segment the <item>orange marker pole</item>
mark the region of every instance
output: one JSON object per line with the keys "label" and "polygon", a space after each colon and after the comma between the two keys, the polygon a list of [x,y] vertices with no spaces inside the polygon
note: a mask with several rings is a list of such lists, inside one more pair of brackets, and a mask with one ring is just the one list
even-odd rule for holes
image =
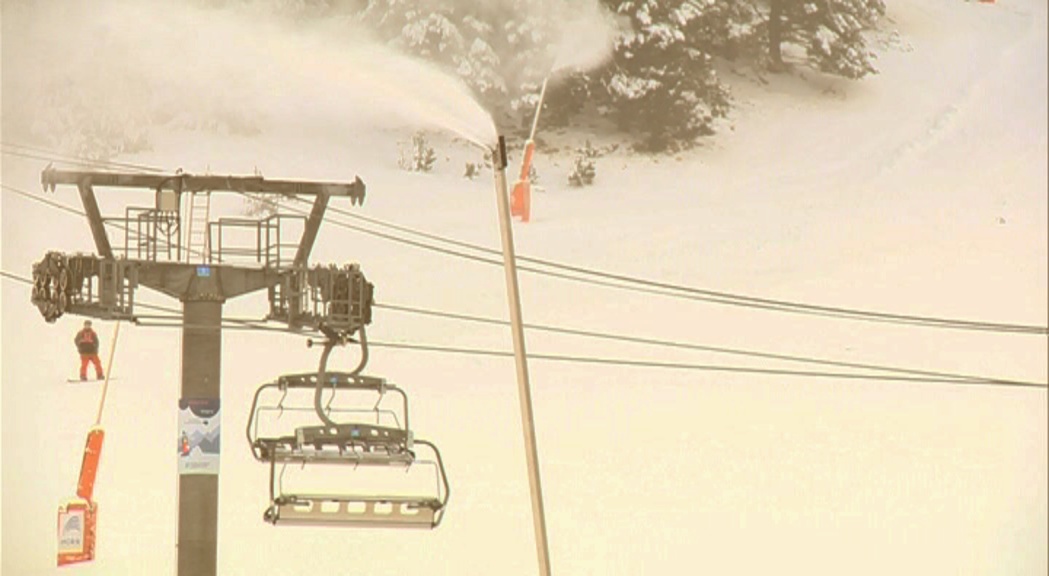
{"label": "orange marker pole", "polygon": [[104,431],[100,426],[95,426],[88,432],[77,489],[77,496],[91,502],[104,439]]}
{"label": "orange marker pole", "polygon": [[120,321],[118,320],[115,327],[107,362],[102,394],[95,424],[96,427],[100,425],[104,406],[108,390],[108,387],[115,350],[116,343],[119,335]]}

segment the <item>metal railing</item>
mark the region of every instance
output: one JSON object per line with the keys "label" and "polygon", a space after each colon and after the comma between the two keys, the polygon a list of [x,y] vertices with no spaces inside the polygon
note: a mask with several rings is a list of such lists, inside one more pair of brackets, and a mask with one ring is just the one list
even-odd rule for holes
{"label": "metal railing", "polygon": [[[241,262],[250,261],[268,268],[277,268],[290,267],[294,261],[294,255],[298,248],[298,238],[293,242],[285,241],[282,235],[283,220],[294,220],[305,221],[304,217],[297,215],[276,214],[260,219],[236,218],[222,218],[208,225],[208,241],[211,249],[208,260],[211,263]],[[238,243],[229,237],[238,232],[247,231],[249,235],[254,237],[254,242]]]}
{"label": "metal railing", "polygon": [[123,254],[128,258],[155,262],[159,260],[178,261],[182,258],[183,249],[180,239],[180,220],[178,212],[160,211],[151,208],[127,207],[123,219],[111,219],[119,222],[124,231]]}

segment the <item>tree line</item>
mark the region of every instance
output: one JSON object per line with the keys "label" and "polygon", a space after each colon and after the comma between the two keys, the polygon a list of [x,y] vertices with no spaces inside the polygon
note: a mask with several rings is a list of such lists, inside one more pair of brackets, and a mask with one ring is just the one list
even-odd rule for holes
{"label": "tree line", "polygon": [[[717,121],[731,110],[731,91],[717,73],[720,63],[776,74],[800,66],[855,80],[877,72],[874,53],[864,36],[885,13],[884,0],[593,0],[602,6],[615,30],[608,58],[595,68],[560,73],[548,90],[543,123],[569,124],[581,114],[597,114],[613,122],[618,129],[637,138],[637,148],[654,152],[690,146],[699,137],[714,134]],[[275,0],[274,8],[299,17],[348,17],[363,25],[383,41],[407,53],[432,62],[459,76],[504,125],[523,128],[530,120],[541,84],[550,71],[553,47],[562,39],[564,11],[556,9],[569,3],[529,0],[473,1],[449,0]]]}

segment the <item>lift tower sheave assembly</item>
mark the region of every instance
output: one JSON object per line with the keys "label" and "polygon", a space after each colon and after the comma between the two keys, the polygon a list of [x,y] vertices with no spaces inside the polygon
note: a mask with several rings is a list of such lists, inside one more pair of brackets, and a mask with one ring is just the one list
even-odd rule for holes
{"label": "lift tower sheave assembly", "polygon": [[[348,197],[354,205],[363,203],[366,188],[360,178],[348,183],[267,180],[260,176],[193,175],[179,171],[171,175],[57,170],[49,167],[42,172],[42,183],[46,191],[65,185],[77,186],[98,255],[48,253],[33,268],[32,302],[51,323],[66,312],[106,320],[128,320],[148,324],[135,312],[134,292],[141,285],[182,301],[181,407],[211,415],[213,430],[218,430],[220,395],[222,307],[226,300],[266,288],[271,306],[267,318],[295,328],[318,330],[348,338],[370,322],[373,288],[356,265],[308,267],[307,262],[330,199]],[[214,460],[195,469],[179,466],[178,576],[212,576],[217,571],[218,438],[212,445]],[[246,193],[290,197],[313,197],[313,206],[297,243],[284,243],[280,229],[289,216],[277,214],[256,220],[237,218],[204,219],[206,239],[202,250],[193,250],[181,232],[185,219],[180,208],[186,195],[222,192]],[[123,216],[103,218],[95,193],[95,187],[150,190],[156,197],[152,206],[127,208]],[[123,243],[112,243],[107,232],[107,224],[123,232]],[[240,245],[224,238],[232,232],[240,232]]]}

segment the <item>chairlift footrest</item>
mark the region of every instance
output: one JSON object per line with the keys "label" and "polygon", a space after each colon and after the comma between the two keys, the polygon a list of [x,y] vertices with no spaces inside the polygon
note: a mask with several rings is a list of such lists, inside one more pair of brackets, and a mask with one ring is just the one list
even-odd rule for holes
{"label": "chairlift footrest", "polygon": [[439,500],[433,498],[348,496],[332,495],[287,495],[276,499],[266,514],[266,520],[274,524],[280,523],[306,525],[331,525],[402,528],[406,527],[433,528],[437,523],[437,514],[443,505]]}

